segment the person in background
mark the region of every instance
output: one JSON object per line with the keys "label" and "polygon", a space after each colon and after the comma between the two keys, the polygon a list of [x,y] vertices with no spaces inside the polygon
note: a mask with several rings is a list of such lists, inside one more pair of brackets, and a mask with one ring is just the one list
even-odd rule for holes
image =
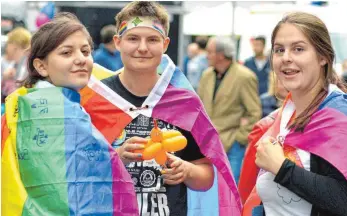
{"label": "person in background", "polygon": [[190,43],[187,47],[187,54],[184,59],[183,70],[182,72],[186,75],[187,75],[188,65],[189,61],[197,55],[198,53],[199,48],[197,43],[193,42],[194,43]]}
{"label": "person in background", "polygon": [[123,65],[120,55],[119,51],[116,48],[113,41],[113,37],[116,33],[116,27],[113,25],[107,25],[102,28],[100,32],[101,40],[101,44],[100,44],[98,49],[94,51],[93,56],[95,64],[96,63],[112,71],[116,71],[124,66]]}
{"label": "person in background", "polygon": [[259,95],[260,95],[268,91],[268,85],[270,69],[270,63],[268,58],[264,53],[264,52],[266,41],[265,37],[261,36],[259,36],[252,40],[252,45],[255,56],[251,57],[245,61],[244,65],[253,71],[256,75],[258,79],[259,85]]}
{"label": "person in background", "polygon": [[187,77],[194,89],[197,90],[203,71],[205,71],[208,67],[207,55],[206,50],[205,50],[208,38],[200,36],[196,38],[195,42],[198,46],[197,54],[189,61],[187,68]]}
{"label": "person in background", "polygon": [[10,31],[7,35],[7,40],[5,49],[5,53],[1,58],[1,71],[2,73],[7,69],[9,64],[14,63],[19,63],[22,57],[26,52],[26,51],[29,47],[30,46],[31,34],[28,30],[22,27],[18,27]]}
{"label": "person in background", "polygon": [[236,182],[238,182],[239,175],[247,141],[247,135],[251,132],[253,125],[261,118],[261,106],[258,91],[258,82],[256,76],[251,70],[244,66],[237,63],[234,58],[235,50],[234,43],[230,38],[222,37],[213,37],[209,39],[207,46],[207,58],[210,66],[203,74],[199,84],[198,93],[203,103],[208,114],[219,133],[230,163]]}
{"label": "person in background", "polygon": [[18,27],[8,33],[8,37],[5,50],[5,54],[1,58],[1,68],[2,88],[1,92],[2,98],[2,104],[5,98],[16,89],[19,87],[16,83],[17,80],[23,80],[27,75],[26,65],[27,57],[27,51],[30,46],[31,37],[31,33],[26,29],[22,27]]}
{"label": "person in background", "polygon": [[260,100],[262,105],[262,118],[269,115],[272,112],[277,109],[282,105],[283,101],[288,93],[288,92],[277,78],[275,74],[276,73],[271,72],[269,78],[269,88],[268,92],[265,93],[260,96]]}

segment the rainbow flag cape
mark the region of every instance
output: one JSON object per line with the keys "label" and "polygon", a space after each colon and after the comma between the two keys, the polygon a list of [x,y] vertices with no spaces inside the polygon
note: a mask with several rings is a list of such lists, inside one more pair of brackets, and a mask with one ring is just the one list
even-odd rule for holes
{"label": "rainbow flag cape", "polygon": [[45,215],[49,216],[64,215],[122,215],[133,216],[138,215],[137,203],[132,180],[118,156],[105,139],[92,125],[89,115],[80,108],[80,96],[78,92],[64,88],[53,87],[49,88],[35,88],[27,89],[22,87],[8,97],[6,103],[6,112],[2,119],[2,177],[1,192],[2,198],[1,213],[5,216],[32,215]]}
{"label": "rainbow flag cape", "polygon": [[[188,215],[213,216],[236,216],[240,215],[241,209],[241,203],[235,182],[231,172],[231,168],[216,130],[213,126],[203,107],[202,103],[183,73],[179,70],[167,55],[163,55],[161,62],[157,70],[161,76],[146,100],[144,104],[149,105],[149,109],[130,111],[130,108],[135,108],[116,93],[111,90],[98,79],[92,76],[88,86],[81,91],[82,98],[81,102],[83,106],[90,115],[93,123],[111,144],[120,135],[122,131],[133,119],[137,117],[140,113],[149,117],[162,120],[191,132],[201,151],[213,164],[215,169],[215,177],[213,186],[206,192],[188,190]],[[98,65],[92,73],[98,75],[108,73]],[[109,73],[109,76],[114,75],[114,73]]]}
{"label": "rainbow flag cape", "polygon": [[[313,154],[317,155],[327,161],[340,171],[347,180],[347,164],[345,160],[347,153],[347,147],[343,141],[347,136],[347,95],[344,93],[334,85],[329,85],[329,93],[327,97],[320,105],[317,111],[312,116],[303,133],[291,130],[286,137],[284,144],[289,146],[309,152]],[[261,201],[254,188],[252,192],[244,205],[243,216],[251,216],[253,208],[260,204]],[[278,134],[279,126],[282,116],[283,106],[276,117],[274,122],[264,135],[265,137],[270,135],[274,137]],[[254,157],[249,154],[249,157],[244,159],[245,161]],[[285,105],[290,96],[289,95],[283,105]]]}

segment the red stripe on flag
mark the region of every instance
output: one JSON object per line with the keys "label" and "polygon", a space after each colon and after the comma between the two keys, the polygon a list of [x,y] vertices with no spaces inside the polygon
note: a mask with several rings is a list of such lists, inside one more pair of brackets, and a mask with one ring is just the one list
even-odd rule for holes
{"label": "red stripe on flag", "polygon": [[10,133],[10,131],[8,127],[7,126],[6,116],[4,114],[1,118],[1,128],[2,126],[1,133],[1,155],[2,155],[5,143],[5,142],[7,139]]}
{"label": "red stripe on flag", "polygon": [[253,209],[261,204],[261,200],[257,193],[256,188],[257,187],[254,187],[251,193],[245,203],[243,207],[242,214],[242,216],[252,216],[252,211]]}
{"label": "red stripe on flag", "polygon": [[[90,115],[93,125],[103,134],[110,144],[117,138],[121,135],[122,130],[132,121],[132,117],[127,114],[116,106],[111,103],[106,99],[97,93],[90,89],[81,92],[82,98],[83,103],[82,104],[85,109]],[[92,96],[89,95],[92,94]]]}

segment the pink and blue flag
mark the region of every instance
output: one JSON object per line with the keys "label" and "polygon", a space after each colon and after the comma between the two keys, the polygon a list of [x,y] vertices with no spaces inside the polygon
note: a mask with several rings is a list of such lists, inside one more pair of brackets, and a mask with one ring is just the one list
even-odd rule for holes
{"label": "pink and blue flag", "polygon": [[[240,215],[241,209],[241,203],[236,185],[232,175],[230,166],[217,132],[206,113],[201,101],[184,75],[175,65],[167,55],[163,55],[161,63],[156,71],[161,75],[159,80],[156,84],[144,103],[148,105],[148,109],[138,109],[126,101],[120,96],[105,85],[93,75],[87,87],[81,91],[82,99],[81,101],[82,105],[90,115],[93,123],[111,144],[119,136],[124,128],[134,119],[141,114],[168,122],[168,123],[191,132],[199,147],[202,154],[212,162],[214,166],[215,176],[213,187],[205,192],[201,191],[195,191],[188,189],[188,216],[198,215],[201,216],[236,216]],[[95,75],[107,74],[107,70],[95,64]],[[108,73],[108,77],[115,73]]]}

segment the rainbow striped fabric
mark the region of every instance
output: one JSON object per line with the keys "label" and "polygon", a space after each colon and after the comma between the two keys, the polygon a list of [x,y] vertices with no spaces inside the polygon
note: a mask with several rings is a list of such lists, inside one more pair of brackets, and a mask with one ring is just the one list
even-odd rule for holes
{"label": "rainbow striped fabric", "polygon": [[119,35],[122,35],[125,31],[127,28],[127,21],[123,21],[120,26],[118,32]]}
{"label": "rainbow striped fabric", "polygon": [[137,203],[132,180],[118,156],[102,135],[91,123],[89,115],[80,108],[80,96],[78,92],[64,88],[53,87],[49,88],[37,88],[27,89],[22,87],[8,97],[6,103],[6,112],[2,119],[2,198],[1,213],[5,216],[30,215],[43,215],[47,216],[66,215],[124,215],[131,216],[138,215]]}
{"label": "rainbow striped fabric", "polygon": [[[205,192],[188,190],[188,216],[198,215],[201,216],[236,216],[240,215],[241,209],[241,203],[235,182],[232,175],[230,166],[217,132],[210,121],[199,98],[182,72],[178,69],[167,55],[163,55],[161,63],[156,71],[161,75],[159,80],[147,98],[144,104],[148,105],[149,109],[138,109],[126,101],[119,95],[111,90],[98,79],[92,76],[88,86],[81,91],[82,98],[81,103],[82,105],[90,115],[93,123],[111,144],[119,136],[124,128],[135,118],[140,114],[162,120],[191,132],[201,151],[213,164],[215,169],[215,178],[213,187]],[[108,73],[98,65],[93,72],[95,75]],[[109,73],[109,76],[114,75],[114,73]]]}

